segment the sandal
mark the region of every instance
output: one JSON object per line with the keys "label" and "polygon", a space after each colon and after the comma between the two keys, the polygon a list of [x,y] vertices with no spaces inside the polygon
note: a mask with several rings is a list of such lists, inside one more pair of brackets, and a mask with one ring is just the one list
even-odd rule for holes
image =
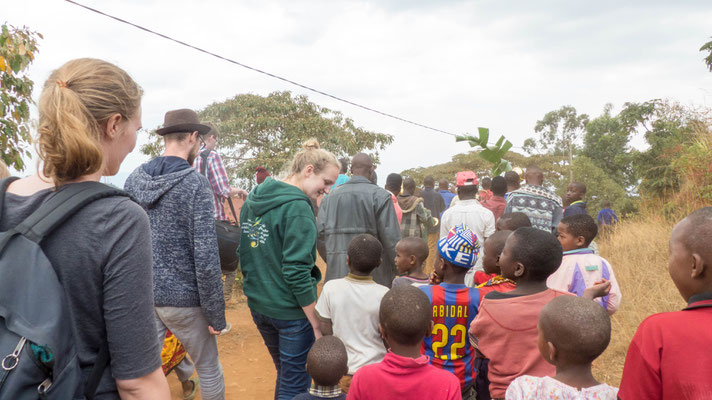
{"label": "sandal", "polygon": [[187,381],[193,383],[193,388],[190,394],[182,396],[184,400],[190,400],[194,399],[197,393],[198,388],[199,384],[199,379],[196,377],[192,377]]}

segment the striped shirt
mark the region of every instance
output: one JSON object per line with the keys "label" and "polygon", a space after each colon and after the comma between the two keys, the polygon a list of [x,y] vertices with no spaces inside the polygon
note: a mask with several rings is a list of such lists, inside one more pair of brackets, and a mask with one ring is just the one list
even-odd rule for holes
{"label": "striped shirt", "polygon": [[433,307],[433,327],[432,336],[424,338],[423,353],[430,357],[430,364],[452,373],[459,379],[462,391],[475,384],[476,370],[474,366],[475,352],[468,339],[468,329],[477,314],[481,296],[479,289],[467,287],[463,284],[452,284],[442,283],[438,285],[424,286],[420,287],[427,295]]}
{"label": "striped shirt", "polygon": [[[227,174],[225,170],[221,159],[217,152],[211,150],[207,158],[206,176],[211,186],[213,193],[215,213],[215,219],[222,220],[228,220],[225,213],[224,202],[229,196],[231,188],[229,184]],[[200,173],[203,159],[198,155],[194,161],[193,168]],[[199,154],[204,151],[206,147],[201,147]]]}

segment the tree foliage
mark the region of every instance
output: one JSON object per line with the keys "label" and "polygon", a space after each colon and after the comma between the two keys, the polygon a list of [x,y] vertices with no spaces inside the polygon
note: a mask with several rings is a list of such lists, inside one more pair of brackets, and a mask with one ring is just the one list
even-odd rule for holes
{"label": "tree foliage", "polygon": [[[200,120],[214,123],[220,131],[219,150],[230,178],[240,180],[247,187],[252,183],[256,166],[263,166],[273,174],[277,174],[287,167],[295,153],[301,149],[304,141],[310,138],[316,138],[324,149],[331,151],[338,157],[349,156],[359,152],[368,152],[378,163],[378,152],[394,141],[391,135],[369,131],[355,125],[354,121],[338,111],[334,111],[311,102],[304,95],[292,96],[289,91],[271,93],[267,97],[251,94],[241,94],[222,102],[211,104],[199,112]],[[155,156],[162,152],[162,141],[151,131],[152,141],[140,149],[143,153]]]}
{"label": "tree foliage", "polygon": [[0,152],[4,162],[18,170],[24,170],[24,163],[21,157],[30,155],[29,148],[31,140],[29,131],[31,96],[34,83],[26,75],[25,70],[34,59],[37,52],[37,38],[42,38],[41,34],[30,31],[27,27],[19,28],[4,24],[0,28]]}
{"label": "tree foliage", "polygon": [[578,114],[575,108],[571,106],[563,106],[560,109],[548,112],[541,120],[537,121],[535,128],[535,132],[540,134],[538,139],[530,138],[524,141],[523,148],[530,153],[541,153],[559,156],[568,166],[570,180],[573,180],[572,163],[574,154],[578,151],[579,147],[580,137],[584,130],[589,118],[586,114]]}
{"label": "tree foliage", "polygon": [[617,115],[611,115],[613,104],[606,104],[601,115],[589,121],[586,125],[583,148],[581,154],[589,158],[593,163],[601,168],[606,174],[625,188],[637,185],[637,180],[632,167],[632,154],[629,146],[630,134],[630,128],[625,125]]}
{"label": "tree foliage", "polygon": [[491,173],[495,176],[499,175],[504,172],[512,170],[511,163],[503,158],[512,146],[511,142],[507,140],[502,135],[494,145],[488,145],[489,137],[489,129],[480,127],[478,130],[478,136],[471,135],[457,136],[455,141],[467,141],[471,147],[480,147],[483,149],[477,153],[479,157],[492,164]]}
{"label": "tree foliage", "polygon": [[704,59],[704,61],[708,69],[712,72],[712,41],[710,41],[706,43],[700,48],[700,51],[709,53]]}

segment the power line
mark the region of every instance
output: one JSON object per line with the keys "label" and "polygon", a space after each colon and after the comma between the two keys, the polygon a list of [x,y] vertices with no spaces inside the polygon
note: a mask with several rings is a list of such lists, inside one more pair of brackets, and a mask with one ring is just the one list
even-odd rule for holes
{"label": "power line", "polygon": [[65,1],[93,12],[139,29],[149,33],[171,41],[209,55],[228,62],[288,83],[356,107],[410,124],[427,129],[452,136],[459,136],[453,133],[416,122],[365,106],[351,101],[325,92],[294,81],[245,64],[198,47],[179,40],[139,25],[101,11],[76,2],[72,0],[65,0]]}

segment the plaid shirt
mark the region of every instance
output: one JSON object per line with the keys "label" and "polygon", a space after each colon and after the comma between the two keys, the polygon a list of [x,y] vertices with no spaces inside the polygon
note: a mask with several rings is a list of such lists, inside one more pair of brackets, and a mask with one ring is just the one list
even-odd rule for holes
{"label": "plaid shirt", "polygon": [[[224,201],[229,195],[231,188],[229,184],[227,175],[220,157],[215,151],[210,151],[207,160],[206,174],[213,191],[215,214],[215,218],[221,220],[227,220],[224,205]],[[194,161],[193,168],[200,172],[203,159],[199,155]],[[201,147],[199,154],[206,148]]]}
{"label": "plaid shirt", "polygon": [[309,394],[317,397],[326,398],[336,398],[342,395],[342,391],[339,385],[331,386],[325,386],[317,385],[313,381],[309,390]]}
{"label": "plaid shirt", "polygon": [[403,212],[401,223],[401,233],[402,237],[419,237],[427,239],[427,229],[433,226],[433,222],[430,211],[424,207],[422,202],[418,202],[416,208],[410,212]]}

